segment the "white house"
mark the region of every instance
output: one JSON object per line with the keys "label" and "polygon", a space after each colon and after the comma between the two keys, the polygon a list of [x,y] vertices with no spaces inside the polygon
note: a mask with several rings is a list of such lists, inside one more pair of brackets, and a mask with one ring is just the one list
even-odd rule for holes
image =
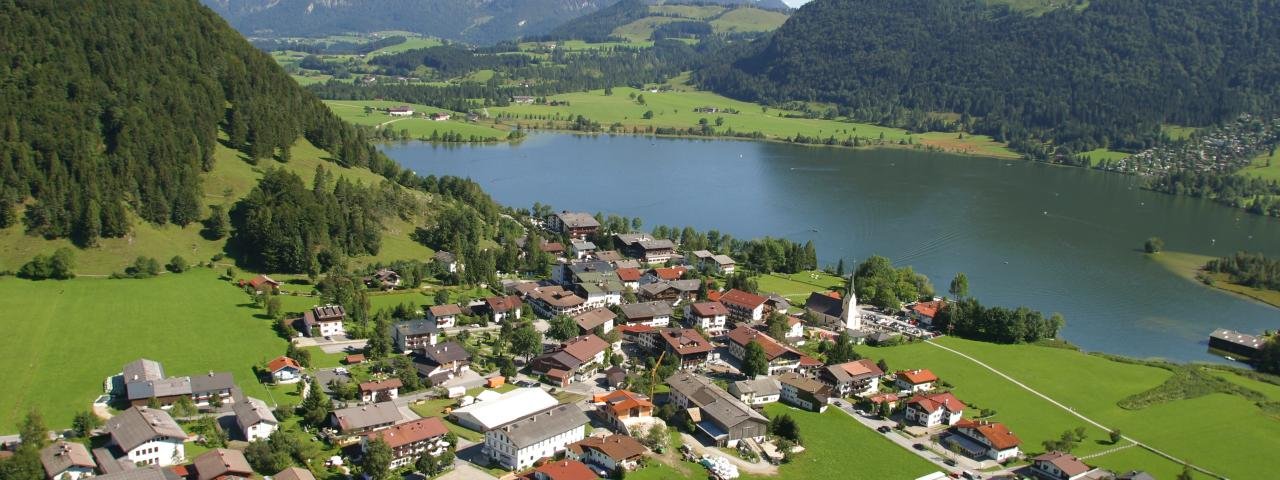
{"label": "white house", "polygon": [[955,425],[961,418],[966,407],[962,402],[949,392],[944,392],[925,396],[921,395],[914,396],[907,401],[904,415],[906,420],[930,428],[942,425]]}
{"label": "white house", "polygon": [[182,463],[185,459],[185,451],[184,442],[188,436],[166,411],[142,406],[135,406],[108,420],[104,428],[109,436],[108,445],[116,447],[124,454],[119,460],[135,464],[165,466]]}
{"label": "white house", "polygon": [[73,480],[93,476],[95,472],[96,464],[86,447],[82,444],[60,440],[40,450],[40,457],[47,479],[60,480],[64,479]]}
{"label": "white house", "polygon": [[656,328],[664,328],[669,326],[672,313],[672,309],[670,304],[665,302],[657,301],[653,302],[638,303],[622,305],[622,310],[625,322],[629,325],[635,325],[640,324]]}
{"label": "white house", "polygon": [[734,273],[736,265],[735,261],[727,255],[718,254],[711,257],[712,261],[715,263],[717,272],[723,275],[731,275]]}
{"label": "white house", "polygon": [[1032,471],[1046,478],[1057,480],[1074,480],[1086,478],[1097,469],[1086,464],[1073,455],[1064,452],[1052,451],[1033,458]]}
{"label": "white house", "polygon": [[590,437],[569,445],[566,454],[566,458],[596,465],[612,473],[620,466],[624,469],[631,470],[638,466],[648,449],[636,439],[627,435],[614,434],[606,437]]}
{"label": "white house", "polygon": [[994,422],[965,420],[961,419],[953,428],[952,432],[971,442],[953,442],[971,457],[991,459],[1000,462],[1016,458],[1020,455],[1019,446],[1021,442],[1007,427],[1000,423]]}
{"label": "white house", "polygon": [[397,107],[389,108],[387,112],[389,116],[398,117],[406,117],[414,115],[414,110],[408,106],[399,106]]}
{"label": "white house", "polygon": [[262,400],[251,397],[246,397],[244,402],[237,402],[233,408],[236,418],[236,422],[247,441],[264,440],[278,429],[278,422],[272,411]]}
{"label": "white house", "polygon": [[728,391],[742,402],[754,407],[776,402],[780,400],[781,386],[776,378],[763,376],[759,376],[754,379],[736,381],[729,385]]}
{"label": "white house", "polygon": [[730,289],[722,294],[719,301],[728,309],[730,319],[739,323],[751,323],[763,320],[764,305],[766,301],[766,297],[735,289]]}
{"label": "white house", "polygon": [[268,362],[267,369],[275,382],[279,384],[284,384],[295,383],[301,380],[303,367],[294,359],[284,356],[280,356]]}
{"label": "white house", "polygon": [[303,326],[309,336],[314,337],[320,336],[325,337],[345,334],[344,324],[345,316],[345,308],[339,305],[326,305],[315,307],[303,314]]}
{"label": "white house", "polygon": [[928,391],[934,389],[934,383],[938,382],[938,377],[929,370],[925,369],[919,369],[915,370],[897,371],[895,383],[898,388],[913,393]]}
{"label": "white house", "polygon": [[454,327],[458,316],[462,314],[461,308],[457,304],[434,305],[428,309],[428,320],[435,322],[437,327],[441,329],[450,328]]}
{"label": "white house", "polygon": [[359,391],[361,396],[361,400],[366,403],[390,401],[398,398],[399,389],[404,386],[402,382],[399,378],[391,378],[391,379],[369,382],[364,382],[359,385]]}
{"label": "white house", "polygon": [[585,425],[590,421],[576,404],[564,404],[553,407],[496,427],[485,432],[484,451],[492,461],[512,470],[522,470],[532,465],[539,459],[553,457],[564,451],[569,444],[583,440],[585,436]]}
{"label": "white house", "polygon": [[521,388],[503,394],[501,398],[473,404],[453,411],[451,415],[458,424],[473,430],[484,432],[540,411],[548,409],[558,404],[557,400],[541,388]]}
{"label": "white house", "polygon": [[522,317],[523,303],[518,295],[509,295],[507,296],[499,296],[489,297],[485,299],[486,307],[491,315],[491,320],[495,323],[500,323],[510,318],[518,320]]}
{"label": "white house", "polygon": [[729,312],[727,308],[719,302],[701,302],[685,306],[684,311],[685,322],[691,327],[699,327],[710,336],[720,336],[726,331]]}

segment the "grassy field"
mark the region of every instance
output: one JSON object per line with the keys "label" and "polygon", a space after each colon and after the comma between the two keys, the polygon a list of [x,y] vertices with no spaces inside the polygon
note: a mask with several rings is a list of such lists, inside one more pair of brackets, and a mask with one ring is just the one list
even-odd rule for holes
{"label": "grassy field", "polygon": [[[1172,401],[1136,410],[1125,410],[1116,405],[1120,399],[1155,387],[1171,376],[1170,371],[1150,366],[1122,363],[1069,350],[1027,345],[998,345],[944,337],[938,343],[971,355],[1093,419],[1165,451],[1232,478],[1261,478],[1268,475],[1268,467],[1249,460],[1280,448],[1280,422],[1266,415],[1257,406],[1242,397],[1217,393],[1189,399]],[[868,358],[885,358],[891,369],[930,368],[944,380],[953,384],[958,398],[998,412],[993,419],[1005,423],[1023,440],[1025,451],[1040,450],[1039,442],[1085,423],[982,368],[951,353],[926,344],[914,344],[897,347],[859,349]],[[1181,468],[1168,460],[1128,449],[1114,458],[1106,454],[1093,462],[1119,469],[1144,469],[1160,472],[1173,472]],[[1089,427],[1088,437],[1074,453],[1085,455],[1107,450],[1106,432]],[[1237,378],[1232,382],[1249,386],[1249,379]],[[1280,388],[1269,388],[1264,394],[1277,395]],[[1126,465],[1120,460],[1145,462]]]}
{"label": "grassy field", "polygon": [[716,33],[766,32],[780,28],[789,16],[780,12],[751,8],[739,8],[727,12],[710,22]]}
{"label": "grassy field", "polygon": [[842,278],[816,271],[807,271],[789,275],[783,274],[772,274],[753,277],[757,281],[760,292],[776,293],[786,298],[790,301],[803,303],[812,292],[825,292],[833,290],[840,290],[844,288],[845,282]]}
{"label": "grassy field", "polygon": [[1265,180],[1280,181],[1280,148],[1277,151],[1260,155],[1253,160],[1250,166],[1246,167],[1238,172],[1238,174],[1260,178]]}
{"label": "grassy field", "polygon": [[[844,413],[833,408],[824,413],[816,413],[797,409],[778,403],[766,405],[765,411],[770,417],[786,413],[796,420],[807,450],[795,458],[792,462],[781,467],[777,476],[761,477],[744,476],[744,478],[809,479],[869,479],[914,478],[936,471],[936,467],[912,453],[883,438],[881,434],[859,424]],[[848,459],[866,459],[857,462],[856,467],[851,467]]]}
{"label": "grassy field", "polygon": [[[414,137],[430,137],[433,132],[443,133],[456,132],[468,137],[472,135],[483,138],[494,138],[505,140],[509,132],[489,125],[469,123],[462,119],[460,114],[429,106],[390,101],[380,101],[326,100],[325,102],[336,115],[353,124],[406,130]],[[420,117],[390,117],[383,112],[375,111],[367,115],[363,112],[366,105],[378,109],[394,107],[401,105],[410,105],[416,113],[428,114],[440,112],[450,113],[456,117],[446,121],[436,121]]]}
{"label": "grassy field", "polygon": [[[833,120],[786,117],[800,113],[762,107],[757,104],[739,101],[682,85],[676,85],[676,90],[656,93],[625,87],[613,88],[613,95],[604,95],[603,90],[556,95],[549,98],[566,102],[570,105],[553,106],[522,104],[488,109],[494,115],[503,112],[518,116],[513,122],[533,126],[544,125],[547,118],[565,121],[579,114],[607,126],[617,123],[626,129],[654,127],[695,128],[703,117],[713,124],[720,117],[723,121],[716,131],[761,132],[769,139],[783,139],[797,134],[824,138],[832,136],[841,140],[853,136],[875,140],[881,138],[890,144],[909,141],[919,145],[932,145],[947,151],[1017,158],[1017,154],[983,136],[968,136],[958,140],[954,134],[935,134],[915,135],[900,129]],[[706,106],[735,110],[739,113],[698,113],[693,109]],[[645,104],[641,104],[631,98],[632,94],[644,96]],[[650,119],[642,118],[649,110],[654,114]]]}
{"label": "grassy field", "polygon": [[1207,262],[1214,259],[1214,257],[1183,252],[1164,251],[1157,254],[1147,254],[1148,258],[1152,259],[1179,276],[1204,286],[1214,288],[1242,296],[1280,308],[1280,291],[1260,289],[1232,283],[1228,275],[1216,273],[1208,274],[1209,278],[1214,279],[1212,285],[1207,285],[1196,277]]}
{"label": "grassy field", "polygon": [[642,18],[618,27],[613,30],[612,35],[616,37],[624,38],[632,42],[639,42],[651,40],[654,29],[664,24],[681,20],[673,17],[660,17],[656,16]]}
{"label": "grassy field", "polygon": [[441,45],[441,41],[437,39],[428,37],[409,36],[404,43],[387,47],[371,52],[368,56],[374,56],[384,54],[400,52],[413,49],[426,48]]}
{"label": "grassy field", "polygon": [[11,363],[0,371],[0,380],[6,387],[0,391],[0,433],[12,433],[29,408],[38,406],[51,428],[68,428],[75,412],[87,409],[103,389],[104,379],[118,372],[123,365],[142,356],[162,362],[168,375],[196,375],[211,371],[230,371],[246,395],[267,398],[265,388],[254,378],[251,366],[285,352],[286,342],[275,335],[269,321],[255,316],[261,312],[247,305],[246,295],[218,278],[216,271],[199,268],[184,273],[140,280],[83,279],[35,282],[6,277],[0,279],[0,310],[21,313],[0,316],[0,325],[8,334],[0,339],[0,348]]}
{"label": "grassy field", "polygon": [[1097,149],[1082,153],[1081,155],[1089,159],[1091,165],[1096,165],[1107,160],[1119,160],[1130,156],[1131,154],[1123,152],[1114,151],[1104,148],[1099,148]]}

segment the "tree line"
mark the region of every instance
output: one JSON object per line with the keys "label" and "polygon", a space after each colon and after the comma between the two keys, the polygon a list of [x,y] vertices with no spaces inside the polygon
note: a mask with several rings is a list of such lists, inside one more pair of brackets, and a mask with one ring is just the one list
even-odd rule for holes
{"label": "tree line", "polygon": [[1205,270],[1216,273],[1223,273],[1229,276],[1231,283],[1262,289],[1280,291],[1280,259],[1268,258],[1261,253],[1238,252],[1234,254],[1209,261],[1205,266]]}

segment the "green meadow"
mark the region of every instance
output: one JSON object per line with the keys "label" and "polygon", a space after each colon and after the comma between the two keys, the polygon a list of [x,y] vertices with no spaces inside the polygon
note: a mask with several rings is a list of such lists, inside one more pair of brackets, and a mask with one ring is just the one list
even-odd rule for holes
{"label": "green meadow", "polygon": [[813,291],[822,293],[834,290],[842,291],[845,284],[844,279],[818,271],[806,271],[793,274],[776,273],[752,277],[756,280],[760,292],[775,293],[784,297],[794,303],[803,303]]}
{"label": "green meadow", "polygon": [[716,33],[766,32],[774,30],[782,26],[788,18],[784,13],[754,8],[741,8],[728,11],[710,22]]}
{"label": "green meadow", "polygon": [[[429,137],[435,132],[441,134],[449,132],[459,133],[468,138],[473,135],[480,138],[494,138],[505,141],[509,132],[493,125],[466,122],[462,114],[428,106],[401,102],[373,100],[367,101],[343,100],[326,100],[325,102],[336,115],[353,124],[408,131],[414,138]],[[416,114],[412,117],[392,117],[379,110],[402,105],[412,106]],[[436,121],[419,116],[442,112],[451,114],[454,118],[444,121]],[[365,106],[372,107],[375,111],[365,114]]]}
{"label": "green meadow", "polygon": [[1215,257],[1184,252],[1163,251],[1156,254],[1148,254],[1147,257],[1158,263],[1173,273],[1203,286],[1214,288],[1242,296],[1280,308],[1280,291],[1255,288],[1230,282],[1230,277],[1226,274],[1202,272],[1214,281],[1209,286],[1197,278],[1197,274],[1201,273],[1204,266]]}
{"label": "green meadow", "polygon": [[1280,181],[1280,148],[1278,150],[1262,154],[1256,157],[1252,160],[1250,165],[1239,171],[1238,174],[1260,178],[1265,180]]}

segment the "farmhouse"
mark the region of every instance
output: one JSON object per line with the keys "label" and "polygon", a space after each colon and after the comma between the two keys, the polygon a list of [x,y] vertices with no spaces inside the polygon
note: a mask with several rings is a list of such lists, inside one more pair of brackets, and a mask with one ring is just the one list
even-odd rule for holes
{"label": "farmhouse", "polygon": [[580,461],[569,459],[548,462],[535,468],[528,474],[521,477],[517,477],[517,480],[595,480],[599,478],[589,467]]}
{"label": "farmhouse", "polygon": [[427,320],[435,322],[437,328],[442,329],[451,328],[456,325],[457,317],[462,314],[461,308],[455,304],[446,304],[429,307],[427,314]]}
{"label": "farmhouse", "polygon": [[598,398],[597,412],[612,427],[624,432],[628,431],[633,427],[639,425],[648,425],[653,423],[653,403],[648,399],[635,393],[625,390],[616,390]]}
{"label": "farmhouse", "polygon": [[904,416],[906,420],[928,428],[944,425],[952,426],[960,421],[966,406],[950,392],[945,392],[929,395],[916,395],[907,400]]}
{"label": "farmhouse", "polygon": [[582,381],[604,363],[605,353],[609,346],[607,342],[592,334],[587,334],[566,341],[556,350],[533,358],[529,361],[531,372],[536,375],[545,375],[550,379],[557,382],[563,387],[574,381]]}
{"label": "farmhouse", "polygon": [[780,400],[782,387],[777,378],[765,376],[758,376],[753,379],[735,381],[729,385],[729,392],[743,402],[754,407],[776,402]]}
{"label": "farmhouse", "polygon": [[401,278],[399,274],[393,270],[383,268],[377,271],[371,276],[365,280],[366,285],[370,288],[386,290],[390,290],[401,285]]}
{"label": "farmhouse", "polygon": [[165,378],[162,366],[157,362],[146,359],[139,359],[124,366],[118,382],[113,382],[113,394],[121,393],[115,389],[114,383],[119,383],[123,385],[121,389],[130,404],[136,406],[146,406],[154,400],[163,406],[173,405],[179,398],[188,397],[195,405],[208,405],[215,397],[224,402],[234,402],[231,392],[235,387],[233,376],[225,372],[210,372],[204,375]]}
{"label": "farmhouse", "polygon": [[754,342],[760,345],[764,352],[769,364],[768,374],[772,376],[784,372],[799,371],[803,372],[821,365],[821,363],[791,348],[781,344],[764,333],[743,324],[728,332],[726,336],[729,342],[729,354],[740,361],[745,361],[747,345]]}
{"label": "farmhouse", "polygon": [[313,337],[321,336],[326,337],[345,334],[344,323],[346,313],[344,307],[337,305],[325,305],[315,307],[305,312],[302,321],[304,330],[307,335]]}
{"label": "farmhouse", "polygon": [[547,409],[557,405],[557,400],[541,388],[521,388],[502,394],[499,398],[477,403],[454,410],[450,415],[458,424],[470,429],[483,432],[496,428],[502,425]]}
{"label": "farmhouse", "polygon": [[264,293],[272,293],[277,292],[281,284],[280,282],[274,280],[270,277],[265,275],[259,275],[248,281],[248,285],[254,289],[255,293],[261,294]]}
{"label": "farmhouse", "polygon": [[223,448],[216,448],[200,455],[191,463],[195,471],[194,480],[224,480],[247,479],[253,478],[254,473],[242,451]]}
{"label": "farmhouse", "polygon": [[785,403],[806,410],[818,412],[825,411],[832,392],[828,386],[814,379],[792,372],[788,372],[778,376],[778,380],[781,386],[781,394],[780,399]]}
{"label": "farmhouse", "polygon": [[576,405],[566,404],[551,407],[498,426],[485,432],[485,441],[483,449],[492,461],[514,470],[524,469],[541,459],[552,457],[564,451],[569,444],[582,440],[585,436],[585,426],[590,420]]}
{"label": "farmhouse", "polygon": [[879,391],[879,378],[885,374],[875,363],[868,359],[864,359],[855,361],[826,366],[819,372],[819,379],[832,387],[836,395],[840,396],[861,395],[873,393]]}
{"label": "farmhouse", "polygon": [[629,325],[635,325],[640,324],[658,328],[670,326],[670,319],[673,312],[670,303],[660,302],[652,302],[629,304],[622,305],[621,307],[625,322]]}
{"label": "farmhouse", "polygon": [[607,333],[613,329],[616,315],[611,309],[600,307],[582,313],[572,318],[578,326],[581,333],[585,334],[594,332],[598,326],[602,333]]}
{"label": "farmhouse", "polygon": [[581,240],[595,233],[601,224],[591,215],[584,212],[573,212],[563,211],[559,213],[551,215],[547,220],[547,225],[550,230],[569,236],[572,239]]}
{"label": "farmhouse", "polygon": [[142,406],[135,406],[106,421],[104,429],[109,436],[108,448],[114,458],[132,464],[166,466],[174,464],[186,457],[184,442],[188,436],[167,412]]}
{"label": "farmhouse", "polygon": [[272,411],[263,400],[247,396],[244,401],[238,402],[233,406],[236,422],[246,441],[264,440],[277,430],[279,424]]}
{"label": "farmhouse", "polygon": [[988,458],[999,462],[1018,457],[1020,441],[1007,427],[1000,423],[992,422],[967,420],[961,419],[951,430],[959,439],[949,438],[970,456],[976,458]]}
{"label": "farmhouse", "polygon": [[729,310],[729,319],[736,323],[752,323],[762,321],[765,297],[735,289],[730,289],[720,296],[719,301]]}
{"label": "farmhouse", "polygon": [[435,112],[429,115],[432,121],[446,121],[451,118],[451,114],[446,112]]}
{"label": "farmhouse", "polygon": [[398,378],[393,378],[385,380],[359,383],[359,390],[362,401],[367,403],[376,402],[386,402],[398,398],[399,389],[403,387],[402,381]]}
{"label": "farmhouse", "polygon": [[391,331],[397,351],[402,352],[407,352],[434,346],[437,342],[440,329],[435,321],[427,320],[413,320],[409,321],[396,323]]}
{"label": "farmhouse", "polygon": [[719,302],[701,302],[685,306],[685,321],[688,326],[700,328],[712,336],[722,335],[726,330],[726,324],[728,317],[728,309]]}
{"label": "farmhouse", "polygon": [[908,391],[913,393],[928,391],[934,389],[934,383],[938,381],[938,377],[929,370],[925,369],[918,369],[914,370],[906,370],[897,372],[895,383],[899,389]]}
{"label": "farmhouse", "polygon": [[47,478],[55,480],[76,480],[94,475],[97,465],[86,447],[82,444],[59,440],[40,451],[40,459]]}
{"label": "farmhouse", "polygon": [[344,435],[357,435],[390,427],[403,418],[394,402],[383,402],[373,404],[350,407],[333,411],[330,415],[330,424]]}
{"label": "farmhouse", "polygon": [[720,388],[704,377],[688,372],[679,372],[665,380],[670,388],[670,400],[680,408],[686,409],[696,425],[699,432],[713,440],[720,446],[735,447],[740,440],[749,438],[759,442],[767,434],[768,420],[750,407]]}
{"label": "farmhouse", "polygon": [[295,383],[301,380],[303,367],[295,360],[286,356],[279,356],[267,363],[267,370],[270,374],[274,382],[278,384],[284,384]]}
{"label": "farmhouse", "polygon": [[657,338],[650,341],[655,349],[665,351],[666,355],[679,359],[679,370],[702,367],[714,357],[714,345],[707,341],[696,329],[660,328],[645,334],[649,336],[656,336]]}
{"label": "farmhouse", "polygon": [[396,469],[412,464],[423,455],[437,456],[443,453],[449,446],[445,441],[448,430],[440,418],[433,417],[415,420],[397,425],[387,429],[366,434],[361,440],[361,450],[367,450],[369,442],[380,439],[387,443],[392,452],[392,459],[389,465],[391,469]]}
{"label": "farmhouse", "polygon": [[394,107],[388,109],[387,112],[389,116],[400,117],[406,117],[414,115],[414,110],[410,107],[406,105]]}
{"label": "farmhouse", "polygon": [[619,467],[627,470],[631,470],[636,468],[648,449],[633,437],[625,435],[614,434],[604,437],[589,437],[575,443],[568,445],[566,454],[567,458],[597,465],[607,471],[613,472]]}
{"label": "farmhouse", "polygon": [[438,385],[451,379],[465,371],[469,370],[471,356],[463,346],[454,341],[449,341],[434,345],[423,347],[420,352],[416,352],[412,357],[414,365],[420,377],[425,377],[432,386]]}

